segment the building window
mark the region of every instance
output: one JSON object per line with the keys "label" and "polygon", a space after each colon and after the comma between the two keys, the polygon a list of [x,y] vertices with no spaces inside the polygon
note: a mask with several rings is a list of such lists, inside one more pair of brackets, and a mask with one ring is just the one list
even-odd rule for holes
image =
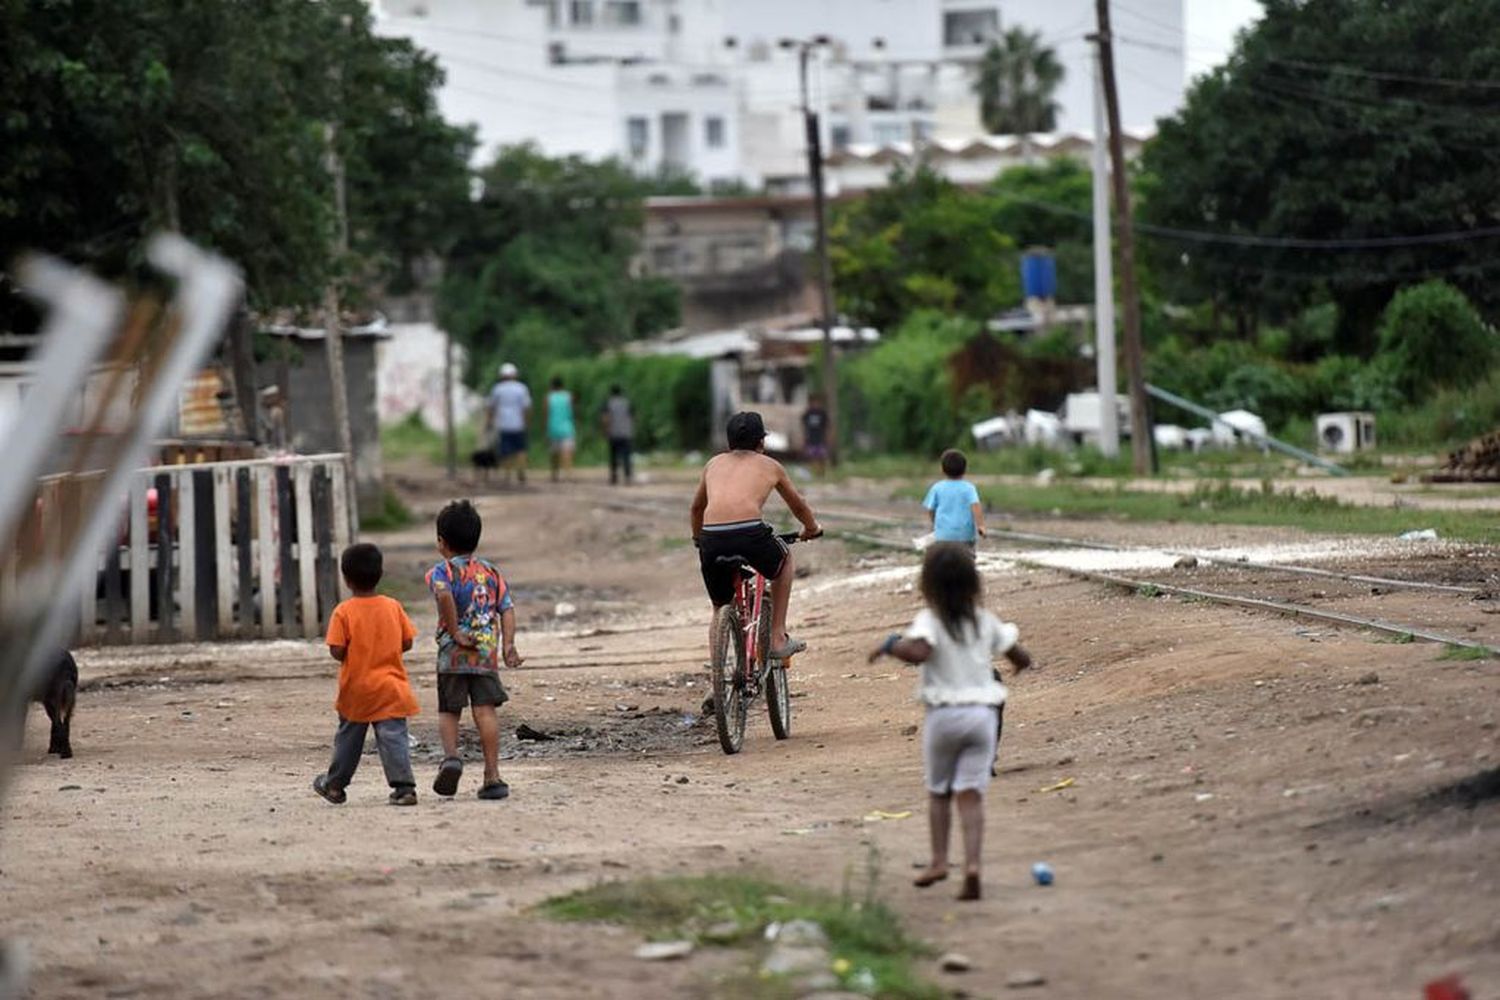
{"label": "building window", "polygon": [[719,149],[724,147],[726,139],[725,120],[720,116],[708,116],[705,120],[705,145],[711,149]]}
{"label": "building window", "polygon": [[592,25],[594,20],[594,0],[569,0],[569,22],[575,26],[585,26]]}
{"label": "building window", "polygon": [[660,244],[652,247],[650,252],[651,260],[651,268],[654,273],[663,275],[672,274],[677,270],[678,254],[678,247],[674,244]]}
{"label": "building window", "polygon": [[904,122],[881,122],[873,125],[872,130],[873,141],[878,145],[889,145],[901,142],[909,136],[909,127]]}
{"label": "building window", "polygon": [[608,0],[604,9],[604,20],[606,24],[616,27],[636,27],[642,24],[642,8],[639,0]]}
{"label": "building window", "polygon": [[668,30],[670,34],[675,35],[680,34],[681,30],[681,19],[678,14],[674,13],[669,15],[668,20]]}
{"label": "building window", "polygon": [[646,155],[649,139],[649,120],[644,117],[631,117],[626,121],[627,143],[628,151],[632,159],[643,159]]}
{"label": "building window", "polygon": [[830,144],[834,150],[844,150],[850,145],[851,137],[851,128],[847,125],[832,125],[830,131]]}
{"label": "building window", "polygon": [[986,8],[948,11],[944,13],[944,43],[948,46],[970,46],[984,44],[999,34],[999,12],[993,7]]}

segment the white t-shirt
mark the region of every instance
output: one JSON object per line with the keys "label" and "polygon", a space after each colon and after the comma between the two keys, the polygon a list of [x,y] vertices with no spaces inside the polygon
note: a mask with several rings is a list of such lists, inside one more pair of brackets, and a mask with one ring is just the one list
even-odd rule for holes
{"label": "white t-shirt", "polygon": [[986,609],[977,609],[977,628],[966,623],[961,629],[960,637],[956,641],[933,610],[924,608],[904,633],[904,638],[926,640],[933,652],[922,665],[917,699],[928,706],[978,704],[983,705],[1000,705],[1006,700],[1007,690],[993,675],[993,660],[1014,647],[1019,639],[1019,629],[1013,624],[1003,622]]}
{"label": "white t-shirt", "polygon": [[514,378],[498,381],[491,391],[488,402],[492,410],[496,429],[503,432],[514,432],[526,430],[525,412],[530,408],[532,400],[529,390],[525,384]]}

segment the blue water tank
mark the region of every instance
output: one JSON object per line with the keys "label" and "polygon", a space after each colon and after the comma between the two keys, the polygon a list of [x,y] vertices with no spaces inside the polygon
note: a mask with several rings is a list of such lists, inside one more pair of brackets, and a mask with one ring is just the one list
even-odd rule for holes
{"label": "blue water tank", "polygon": [[1057,279],[1055,258],[1050,250],[1037,248],[1027,249],[1021,259],[1021,278],[1023,299],[1038,299],[1055,300],[1057,293]]}

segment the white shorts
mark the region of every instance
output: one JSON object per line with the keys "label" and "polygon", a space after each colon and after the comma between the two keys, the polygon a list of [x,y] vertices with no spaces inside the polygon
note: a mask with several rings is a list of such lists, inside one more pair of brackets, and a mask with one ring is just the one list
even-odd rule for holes
{"label": "white shorts", "polygon": [[998,735],[997,706],[966,704],[928,707],[925,719],[923,738],[926,783],[929,792],[940,795],[969,790],[985,792],[990,780],[990,769],[995,757]]}

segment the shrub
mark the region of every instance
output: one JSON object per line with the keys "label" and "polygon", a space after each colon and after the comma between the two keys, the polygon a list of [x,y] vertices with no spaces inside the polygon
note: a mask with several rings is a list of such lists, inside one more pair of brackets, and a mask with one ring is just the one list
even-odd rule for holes
{"label": "shrub", "polygon": [[962,440],[971,421],[986,414],[987,406],[972,392],[957,400],[948,362],[953,353],[979,331],[976,322],[923,310],[914,314],[878,346],[842,366],[848,427],[868,432],[881,448],[894,451],[935,453]]}
{"label": "shrub", "polygon": [[596,357],[555,361],[546,367],[544,377],[532,383],[533,390],[539,397],[553,376],[560,376],[574,398],[575,417],[580,435],[580,445],[587,455],[602,450],[602,435],[594,429],[612,384],[618,383],[632,403],[635,419],[635,447],[641,451],[706,449],[710,439],[709,416],[711,412],[709,364],[706,360],[664,355],[642,356],[612,354]]}
{"label": "shrub", "polygon": [[1403,390],[1411,400],[1422,398],[1433,388],[1467,386],[1485,376],[1496,358],[1497,341],[1494,330],[1487,326],[1461,292],[1442,281],[1433,280],[1398,292],[1386,308],[1378,330],[1381,356],[1393,366]]}

